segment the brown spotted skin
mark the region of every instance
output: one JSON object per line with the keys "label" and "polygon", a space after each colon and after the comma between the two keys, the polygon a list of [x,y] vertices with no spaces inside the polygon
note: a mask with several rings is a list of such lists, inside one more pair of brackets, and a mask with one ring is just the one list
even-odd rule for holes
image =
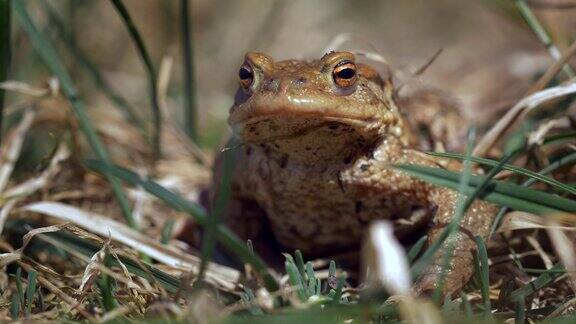
{"label": "brown spotted skin", "polygon": [[[414,141],[406,123],[393,99],[391,82],[380,78],[376,72],[366,65],[356,65],[355,79],[340,80],[333,73],[335,68],[355,61],[354,54],[334,51],[315,61],[294,60],[275,62],[267,55],[256,53],[247,54],[244,64],[253,74],[253,79],[244,79],[230,112],[229,123],[244,145],[237,149],[233,183],[233,196],[226,222],[242,239],[253,239],[257,251],[270,250],[272,244],[258,238],[273,236],[286,251],[301,250],[308,255],[320,256],[358,247],[367,224],[376,219],[388,219],[394,222],[397,235],[402,238],[412,235],[419,229],[428,228],[430,242],[435,239],[452,217],[457,197],[455,191],[431,185],[393,169],[390,165],[406,163],[442,168],[443,163],[409,146]],[[497,207],[477,200],[462,220],[463,231],[457,237],[455,256],[449,266],[444,294],[454,294],[469,280],[473,272],[472,260],[475,247],[472,235],[487,236]],[[429,293],[434,287],[443,259],[442,250],[414,290],[421,294]]]}

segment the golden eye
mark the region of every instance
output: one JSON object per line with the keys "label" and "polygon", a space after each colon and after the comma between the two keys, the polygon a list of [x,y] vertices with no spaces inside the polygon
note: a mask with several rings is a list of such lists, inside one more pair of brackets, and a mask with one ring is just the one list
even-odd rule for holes
{"label": "golden eye", "polygon": [[340,63],[334,68],[333,73],[333,78],[336,84],[340,87],[346,88],[352,86],[356,82],[357,76],[356,70],[356,66],[353,62],[345,61]]}
{"label": "golden eye", "polygon": [[252,69],[249,65],[245,64],[239,69],[239,76],[240,84],[244,89],[248,89],[252,84],[254,80],[254,74]]}

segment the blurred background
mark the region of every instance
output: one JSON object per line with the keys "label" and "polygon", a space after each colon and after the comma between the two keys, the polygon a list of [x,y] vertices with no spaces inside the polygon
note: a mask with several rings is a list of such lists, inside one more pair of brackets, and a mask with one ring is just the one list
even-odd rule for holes
{"label": "blurred background", "polygon": [[[278,60],[292,58],[319,58],[336,37],[350,39],[336,49],[352,49],[376,52],[386,58],[392,67],[406,74],[410,74],[426,63],[438,50],[443,50],[438,58],[416,82],[446,90],[460,102],[467,113],[482,123],[490,120],[497,112],[510,106],[552,61],[546,49],[521,17],[513,1],[410,0],[406,1],[346,0],[252,0],[230,1],[194,0],[191,4],[192,45],[194,69],[194,83],[199,120],[200,145],[206,149],[218,145],[227,132],[225,120],[235,91],[237,70],[246,51],[263,51]],[[70,0],[28,2],[34,17],[58,47],[91,110],[106,111],[113,110],[109,101],[98,91],[94,91],[94,83],[66,48],[66,42],[75,44],[83,56],[98,69],[105,80],[145,117],[150,110],[146,74],[133,42],[113,6],[108,1]],[[151,55],[154,67],[158,69],[163,58],[172,58],[174,62],[167,91],[167,108],[177,121],[182,120],[183,80],[179,1],[127,0],[125,4]],[[549,31],[560,50],[565,49],[576,34],[576,5],[570,0],[535,0],[528,3]],[[41,86],[49,76],[32,50],[25,34],[16,29],[15,44],[11,74],[14,79]],[[44,3],[51,7],[55,15],[48,15]],[[8,101],[15,101],[14,95],[9,95]],[[61,21],[60,30],[54,19]]]}

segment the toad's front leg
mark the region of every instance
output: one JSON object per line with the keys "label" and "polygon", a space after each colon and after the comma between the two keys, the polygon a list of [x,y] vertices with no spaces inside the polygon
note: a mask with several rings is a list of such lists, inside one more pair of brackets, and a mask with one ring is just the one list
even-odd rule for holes
{"label": "toad's front leg", "polygon": [[[451,236],[449,241],[445,241],[415,285],[413,290],[419,295],[431,295],[437,286],[444,272],[443,296],[452,295],[457,292],[467,283],[474,273],[474,254],[477,248],[474,237],[479,236],[486,240],[492,223],[497,211],[497,206],[477,199],[470,206],[459,222],[458,231]],[[443,187],[439,187],[422,181],[403,172],[387,169],[392,164],[412,164],[431,167],[443,167],[437,160],[421,152],[409,149],[400,149],[392,147],[388,149],[394,154],[382,155],[393,157],[379,162],[386,166],[381,171],[387,177],[381,177],[382,181],[378,182],[382,189],[392,195],[404,195],[408,192],[414,196],[415,203],[427,205],[436,211],[432,217],[432,225],[428,233],[428,246],[440,238],[441,234],[451,222],[455,213],[458,196],[456,191]],[[452,254],[449,258],[446,257],[448,252]],[[445,265],[446,259],[450,261]],[[456,166],[451,164],[451,168]]]}
{"label": "toad's front leg", "polygon": [[[461,220],[457,232],[452,234],[443,244],[414,287],[415,292],[419,295],[431,295],[438,286],[444,272],[442,296],[451,296],[458,292],[470,279],[474,272],[474,255],[477,249],[474,237],[479,236],[483,239],[487,238],[492,223],[497,211],[497,206],[484,201],[476,200],[467,211]],[[438,240],[455,215],[456,203],[458,196],[457,192],[446,188],[438,188],[430,192],[430,199],[438,208],[433,220],[433,225],[428,234],[428,246]],[[446,253],[452,253],[451,257]]]}

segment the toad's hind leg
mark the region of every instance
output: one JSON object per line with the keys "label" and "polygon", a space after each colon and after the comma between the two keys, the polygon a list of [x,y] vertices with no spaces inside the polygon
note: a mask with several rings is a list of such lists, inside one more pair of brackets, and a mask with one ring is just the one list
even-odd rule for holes
{"label": "toad's hind leg", "polygon": [[447,151],[463,151],[466,141],[466,130],[467,120],[460,110],[456,101],[443,92],[435,89],[424,89],[402,96],[398,100],[398,104],[403,115],[405,115],[410,127],[414,133],[413,144],[423,150],[434,150],[438,148],[438,144],[442,144]]}

